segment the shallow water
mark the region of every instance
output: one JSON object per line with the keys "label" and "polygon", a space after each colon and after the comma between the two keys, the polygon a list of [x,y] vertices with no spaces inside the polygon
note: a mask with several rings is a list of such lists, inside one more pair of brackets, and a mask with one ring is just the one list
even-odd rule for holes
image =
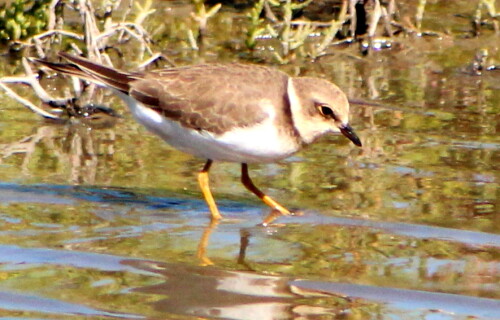
{"label": "shallow water", "polygon": [[[424,38],[400,40],[399,49],[377,52],[366,58],[357,58],[355,47],[298,67],[282,67],[286,72],[325,77],[339,85],[351,98],[377,102],[384,107],[352,105],[352,123],[364,145],[360,150],[341,137],[327,137],[282,163],[249,167],[255,183],[286,206],[299,210],[303,215],[279,218],[274,225],[264,228],[256,225],[270,212],[239,184],[239,165],[215,163],[211,175],[212,188],[225,219],[217,225],[211,225],[197,185],[196,174],[204,162],[174,150],[137,125],[116,98],[106,95],[103,100],[125,116],[112,128],[92,129],[81,123],[58,125],[45,123],[1,92],[0,96],[0,314],[7,319],[196,319],[203,318],[252,319],[500,319],[500,215],[498,211],[500,143],[498,135],[500,92],[500,71],[485,72],[481,77],[464,72],[478,49],[488,48],[491,61],[499,63],[498,42],[486,37],[476,40],[456,38],[450,39]],[[196,58],[181,56],[179,62]],[[19,89],[29,97],[29,89]]]}

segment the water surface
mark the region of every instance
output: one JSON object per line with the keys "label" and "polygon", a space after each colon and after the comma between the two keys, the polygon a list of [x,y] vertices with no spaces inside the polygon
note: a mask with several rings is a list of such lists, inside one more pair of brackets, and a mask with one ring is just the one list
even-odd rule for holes
{"label": "water surface", "polygon": [[[313,63],[280,67],[290,73],[323,77],[335,82],[353,99],[372,100],[383,107],[352,105],[352,124],[363,141],[363,149],[356,148],[343,137],[329,136],[281,163],[250,166],[253,182],[288,207],[300,210],[303,215],[278,219],[274,225],[264,228],[256,225],[270,212],[239,184],[239,165],[214,163],[210,181],[224,220],[212,226],[195,178],[204,161],[174,150],[136,124],[117,99],[105,94],[103,101],[124,116],[113,128],[94,129],[80,123],[57,125],[44,122],[1,93],[0,97],[0,313],[8,319],[197,319],[202,318],[245,319],[500,319],[500,216],[498,211],[500,143],[498,135],[500,92],[498,70],[475,76],[465,72],[478,49],[489,49],[491,63],[499,63],[499,43],[486,36],[475,40],[456,37],[448,39],[432,38],[400,39],[399,49],[375,52],[368,57],[358,57],[357,48],[346,48]],[[186,53],[173,57],[181,63],[198,59]],[[204,60],[217,60],[219,56],[207,55]],[[18,88],[28,98],[30,90]]]}

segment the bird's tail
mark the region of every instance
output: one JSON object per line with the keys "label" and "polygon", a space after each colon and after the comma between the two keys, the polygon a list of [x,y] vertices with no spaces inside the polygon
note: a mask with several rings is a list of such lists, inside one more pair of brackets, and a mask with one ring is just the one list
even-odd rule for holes
{"label": "bird's tail", "polygon": [[60,52],[57,54],[72,63],[54,63],[39,59],[30,59],[55,71],[67,74],[91,81],[101,83],[128,94],[130,88],[129,83],[134,79],[130,73],[119,71],[91,61],[81,57],[71,55],[64,52]]}

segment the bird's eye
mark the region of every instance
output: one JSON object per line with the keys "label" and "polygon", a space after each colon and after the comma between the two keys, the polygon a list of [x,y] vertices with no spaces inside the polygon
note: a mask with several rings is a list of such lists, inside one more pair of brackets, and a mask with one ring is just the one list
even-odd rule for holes
{"label": "bird's eye", "polygon": [[327,105],[320,105],[319,104],[318,109],[321,115],[328,118],[333,118],[331,119],[337,120],[337,118],[335,114],[331,108]]}

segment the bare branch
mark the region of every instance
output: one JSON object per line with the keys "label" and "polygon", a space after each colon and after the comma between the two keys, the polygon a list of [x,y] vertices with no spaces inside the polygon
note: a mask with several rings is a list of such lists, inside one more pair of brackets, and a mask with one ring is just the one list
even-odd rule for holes
{"label": "bare branch", "polygon": [[5,85],[3,79],[0,79],[0,88],[4,90],[8,96],[22,104],[29,109],[35,113],[40,115],[45,118],[54,119],[59,119],[59,117],[52,114],[34,105],[34,104],[27,100],[21,97],[11,89]]}

